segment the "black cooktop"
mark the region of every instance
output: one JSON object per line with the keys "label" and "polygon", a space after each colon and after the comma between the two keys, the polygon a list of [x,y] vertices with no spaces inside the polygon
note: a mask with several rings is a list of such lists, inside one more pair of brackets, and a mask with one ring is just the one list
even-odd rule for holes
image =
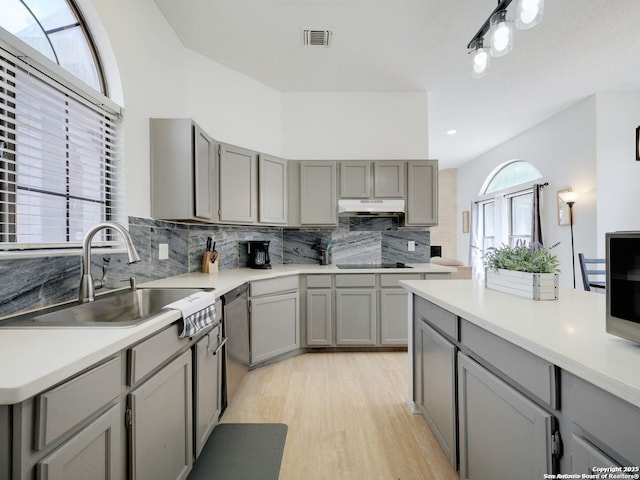
{"label": "black cooktop", "polygon": [[412,267],[400,262],[394,263],[385,263],[363,264],[336,264],[337,268],[344,269],[369,269],[392,268],[414,268]]}

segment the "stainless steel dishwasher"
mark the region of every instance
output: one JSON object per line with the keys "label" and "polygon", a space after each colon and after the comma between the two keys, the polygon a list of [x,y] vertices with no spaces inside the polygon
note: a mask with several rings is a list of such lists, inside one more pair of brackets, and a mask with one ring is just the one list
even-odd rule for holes
{"label": "stainless steel dishwasher", "polygon": [[235,393],[248,371],[250,360],[249,319],[249,311],[248,284],[243,284],[222,296],[223,312],[223,327],[224,335],[227,339],[226,344],[226,353],[224,359],[222,407],[223,412],[231,402]]}

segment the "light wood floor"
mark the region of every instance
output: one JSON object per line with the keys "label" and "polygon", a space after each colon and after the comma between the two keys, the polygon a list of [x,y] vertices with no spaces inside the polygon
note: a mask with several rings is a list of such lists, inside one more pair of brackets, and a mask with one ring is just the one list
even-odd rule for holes
{"label": "light wood floor", "polygon": [[412,415],[406,402],[408,369],[406,352],[362,353],[315,353],[302,355],[250,372],[236,394],[234,401],[222,417],[221,422],[274,422],[288,424],[288,432],[279,480],[313,480],[317,479],[346,480],[378,479],[403,480],[458,479],[457,475],[449,465],[433,435],[421,416]]}

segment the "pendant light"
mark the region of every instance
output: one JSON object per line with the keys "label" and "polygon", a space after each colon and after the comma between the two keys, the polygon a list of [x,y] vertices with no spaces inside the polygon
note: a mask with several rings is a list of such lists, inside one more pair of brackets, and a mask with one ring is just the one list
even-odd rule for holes
{"label": "pendant light", "polygon": [[507,10],[497,10],[490,18],[490,27],[489,31],[490,47],[490,52],[493,57],[500,57],[506,55],[512,50],[513,44],[513,26],[507,19]]}
{"label": "pendant light", "polygon": [[489,65],[490,56],[489,53],[489,49],[485,47],[483,43],[483,39],[479,39],[476,43],[475,47],[471,53],[472,63],[472,78],[480,78],[485,76]]}
{"label": "pendant light", "polygon": [[540,23],[542,19],[544,7],[544,0],[517,0],[516,28],[520,30],[525,30],[534,27]]}

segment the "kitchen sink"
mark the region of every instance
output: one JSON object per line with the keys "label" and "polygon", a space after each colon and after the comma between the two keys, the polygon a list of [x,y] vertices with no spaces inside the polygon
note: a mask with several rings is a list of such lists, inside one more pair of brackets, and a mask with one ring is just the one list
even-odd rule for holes
{"label": "kitchen sink", "polygon": [[162,312],[162,308],[168,304],[181,299],[201,290],[197,289],[153,289],[142,288],[133,290],[123,290],[99,296],[93,302],[83,303],[77,303],[57,308],[53,311],[37,315],[27,314],[0,322],[0,327],[83,327],[87,326],[116,327],[131,326],[141,323]]}

